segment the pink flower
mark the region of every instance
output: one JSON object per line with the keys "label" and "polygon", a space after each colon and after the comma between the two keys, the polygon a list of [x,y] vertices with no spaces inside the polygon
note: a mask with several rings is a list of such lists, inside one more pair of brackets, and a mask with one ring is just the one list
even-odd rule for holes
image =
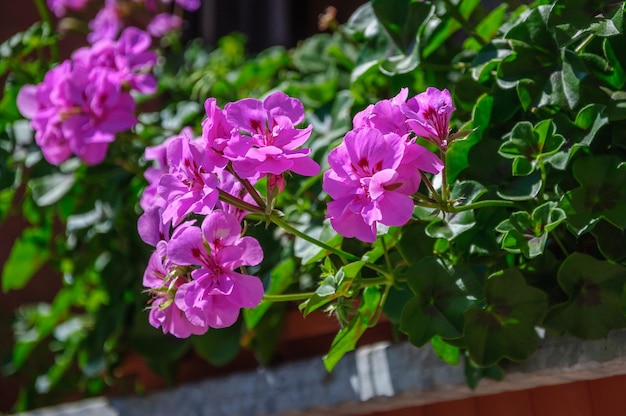
{"label": "pink flower", "polygon": [[207,142],[207,156],[216,166],[221,168],[227,166],[228,160],[224,155],[224,151],[231,140],[231,133],[234,127],[229,124],[223,111],[219,107],[215,98],[210,98],[205,101],[205,109],[207,117],[202,123],[202,138]]}
{"label": "pink flower", "polygon": [[218,199],[218,181],[216,176],[213,172],[215,168],[207,159],[203,141],[196,140],[192,141],[190,136],[184,133],[175,139],[167,146],[167,157],[169,172],[161,177],[158,187],[158,193],[165,201],[165,208],[163,212],[163,223],[170,221],[175,225],[179,224],[185,216],[191,213],[202,214],[210,214]]}
{"label": "pink flower", "polygon": [[409,126],[417,135],[429,140],[441,147],[446,147],[450,128],[449,125],[451,114],[455,109],[449,92],[446,88],[442,91],[435,88],[429,87],[426,91],[408,100],[403,109],[408,120],[407,122]]}
{"label": "pink flower", "polygon": [[31,126],[35,131],[35,142],[41,147],[43,155],[50,163],[58,165],[74,154],[90,166],[101,163],[106,155],[108,144],[114,140],[117,133],[128,130],[137,123],[134,113],[136,103],[129,90],[136,90],[147,93],[156,89],[156,80],[148,72],[156,61],[156,55],[146,50],[150,45],[150,36],[136,29],[127,29],[118,42],[105,40],[97,43],[90,48],[82,48],[74,53],[71,60],[67,60],[47,73],[42,83],[36,86],[28,85],[22,88],[18,96],[18,107],[23,115],[31,121]]}
{"label": "pink flower", "polygon": [[442,166],[437,157],[420,146],[407,142],[400,136],[394,133],[384,135],[375,128],[361,127],[347,133],[342,144],[331,151],[328,158],[331,169],[324,174],[323,189],[335,200],[328,203],[328,216],[334,229],[340,234],[346,237],[355,237],[366,242],[375,242],[378,223],[390,226],[400,226],[406,224],[411,218],[414,206],[411,195],[417,191],[420,182],[419,171],[440,171]]}
{"label": "pink flower", "polygon": [[89,0],[47,0],[48,6],[53,13],[59,18],[65,16],[67,9],[76,10],[80,10],[84,8],[86,4]]}
{"label": "pink flower", "polygon": [[153,296],[149,316],[149,323],[156,328],[160,327],[165,334],[170,333],[179,338],[186,338],[193,334],[198,335],[205,334],[209,327],[193,325],[182,310],[176,306],[174,299],[177,289],[189,280],[187,276],[181,275],[172,276],[176,265],[166,258],[167,245],[163,240],[150,257],[149,262],[143,277],[143,284]]}
{"label": "pink flower", "polygon": [[153,166],[147,168],[143,175],[148,182],[148,184],[142,193],[139,203],[143,210],[147,211],[154,207],[165,207],[165,200],[158,195],[158,183],[163,175],[169,173],[169,164],[167,158],[167,147],[173,140],[180,136],[186,136],[191,137],[193,133],[190,127],[185,127],[179,135],[168,137],[160,144],[153,146],[146,147],[144,153],[145,160],[153,161]]}
{"label": "pink flower", "polygon": [[105,39],[111,40],[115,39],[123,27],[123,23],[120,14],[116,0],[106,0],[105,5],[96,15],[94,19],[88,24],[91,31],[87,36],[87,40],[92,44]]}
{"label": "pink flower", "polygon": [[235,272],[234,270],[245,265],[250,266],[259,264],[262,260],[263,254],[258,241],[251,237],[241,237],[241,227],[237,218],[218,209],[205,218],[200,229],[196,227],[188,227],[170,240],[167,250],[168,256],[172,262],[184,266],[199,266],[191,272],[193,280],[178,287],[175,299],[176,306],[184,312],[189,322],[197,326],[219,328],[230,326],[236,322],[241,308],[252,308],[259,304],[263,295],[263,285],[257,277]]}
{"label": "pink flower", "polygon": [[313,126],[301,130],[294,127],[304,120],[304,108],[300,101],[281,92],[275,92],[262,101],[250,98],[227,104],[225,109],[227,122],[236,129],[223,150],[224,156],[232,161],[235,171],[244,178],[258,178],[267,174],[279,175],[289,170],[304,176],[313,176],[317,174],[320,168],[318,164],[308,157],[311,149],[296,149],[308,139]]}
{"label": "pink flower", "polygon": [[168,13],[160,13],[152,18],[146,29],[148,33],[155,37],[162,37],[173,31],[182,28],[183,20],[178,16]]}
{"label": "pink flower", "polygon": [[135,102],[129,93],[121,91],[121,86],[105,74],[101,72],[90,73],[88,68],[66,61],[47,74],[42,83],[36,86],[24,86],[18,96],[18,107],[23,115],[31,120],[31,127],[36,131],[35,138],[37,144],[41,147],[44,157],[51,163],[57,165],[65,161],[74,153],[87,164],[92,165],[98,164],[104,159],[108,145],[115,137],[115,133],[129,129],[137,123],[134,114]]}
{"label": "pink flower", "polygon": [[406,117],[402,110],[408,95],[408,88],[403,88],[396,96],[388,100],[382,100],[374,104],[369,106],[364,110],[356,114],[354,118],[353,123],[355,129],[364,126],[372,127],[378,129],[382,134],[393,133],[403,136],[407,135],[410,131],[406,123]]}

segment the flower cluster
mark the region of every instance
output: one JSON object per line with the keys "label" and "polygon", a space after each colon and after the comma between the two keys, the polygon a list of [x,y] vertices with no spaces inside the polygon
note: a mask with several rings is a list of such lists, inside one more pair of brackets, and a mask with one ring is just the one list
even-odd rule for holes
{"label": "flower cluster", "polygon": [[390,226],[402,226],[410,220],[414,207],[412,196],[418,190],[422,172],[437,174],[442,170],[443,164],[440,158],[416,142],[416,137],[420,136],[438,145],[441,149],[445,149],[449,132],[449,117],[454,108],[448,91],[430,88],[425,92],[407,100],[408,92],[405,88],[394,98],[371,105],[353,118],[354,129],[346,134],[343,142],[329,154],[330,170],[324,174],[323,189],[334,199],[328,205],[328,216],[334,229],[343,236],[354,237],[366,242],[375,242],[378,224]]}
{"label": "flower cluster", "polygon": [[[145,212],[139,219],[138,229],[143,241],[156,247],[144,276],[144,284],[153,295],[150,323],[179,338],[231,325],[236,321],[240,309],[253,307],[260,303],[264,288],[258,278],[234,271],[243,266],[253,266],[260,263],[263,256],[259,243],[251,237],[242,237],[241,221],[250,211],[262,213],[271,202],[272,191],[283,186],[289,171],[309,177],[317,175],[320,169],[318,164],[309,158],[310,149],[299,149],[311,133],[311,126],[303,129],[295,127],[305,119],[302,102],[277,91],[264,100],[246,99],[227,104],[223,111],[213,99],[206,100],[205,107],[208,118],[204,119],[202,137],[195,138],[189,128],[178,135],[167,139],[163,144],[146,149],[146,159],[154,161],[155,165],[146,171],[147,186],[140,203]],[[262,178],[266,179],[268,191],[264,201],[253,186]],[[197,216],[205,216],[199,228],[195,223]]]}
{"label": "flower cluster", "polygon": [[17,101],[20,112],[31,121],[31,126],[36,132],[35,139],[47,161],[57,166],[74,154],[89,165],[100,164],[106,155],[108,144],[115,139],[115,134],[132,128],[137,122],[135,115],[135,101],[130,92],[153,93],[156,89],[156,79],[149,73],[156,62],[156,55],[150,51],[151,39],[148,34],[130,26],[123,32],[118,41],[106,40],[98,42],[91,47],[77,50],[72,57],[51,70],[45,76],[43,82],[37,85],[26,85],[20,91]]}
{"label": "flower cluster", "polygon": [[[116,39],[122,30],[128,26],[145,27],[147,32],[156,37],[162,37],[171,31],[182,27],[183,21],[181,17],[176,14],[169,12],[172,0],[104,0],[104,5],[89,24],[91,31],[86,39],[92,44],[103,39]],[[47,0],[48,6],[57,17],[62,17],[66,15],[68,10],[77,11],[83,10],[90,0]],[[201,6],[201,0],[174,0],[175,4],[184,10],[195,11]]]}

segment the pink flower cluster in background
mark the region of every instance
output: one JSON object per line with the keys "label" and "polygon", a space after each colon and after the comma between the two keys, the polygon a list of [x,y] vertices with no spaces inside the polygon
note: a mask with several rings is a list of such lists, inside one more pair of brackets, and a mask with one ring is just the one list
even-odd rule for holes
{"label": "pink flower cluster in background", "polygon": [[407,101],[408,90],[404,89],[394,98],[371,105],[353,118],[354,129],[346,134],[344,141],[329,154],[330,170],[324,174],[323,188],[333,200],[328,205],[328,216],[334,229],[343,236],[354,237],[366,242],[375,242],[378,224],[390,226],[402,226],[411,219],[414,207],[412,196],[418,189],[422,172],[437,174],[443,169],[443,162],[434,154],[416,142],[417,135],[429,140],[440,146],[445,146],[449,131],[449,117],[454,108],[448,91],[431,88]]}
{"label": "pink flower cluster in background", "polygon": [[[145,212],[139,219],[138,229],[143,241],[156,247],[144,276],[144,284],[153,295],[150,321],[152,325],[178,337],[184,337],[231,325],[236,321],[240,309],[257,306],[263,295],[263,286],[258,278],[234,271],[241,267],[259,265],[263,256],[259,243],[251,237],[242,237],[241,221],[249,211],[264,212],[249,191],[259,179],[265,178],[270,187],[285,184],[285,176],[292,172],[307,176],[317,175],[320,169],[318,164],[309,158],[310,150],[299,148],[310,136],[311,126],[301,129],[296,126],[304,120],[304,108],[301,102],[277,91],[264,100],[246,99],[227,104],[223,111],[213,99],[206,100],[205,107],[208,117],[204,120],[202,136],[195,139],[189,129],[157,146],[146,149],[146,159],[154,161],[156,165],[146,171],[147,186],[140,203]],[[194,221],[198,215],[205,217],[199,228]]]}
{"label": "pink flower cluster in background", "polygon": [[[130,26],[142,27],[153,36],[159,38],[174,30],[182,28],[183,19],[177,14],[171,13],[172,3],[186,11],[196,11],[201,6],[201,0],[104,0],[103,6],[89,23],[90,32],[87,38],[91,44],[103,39],[116,39],[124,28]],[[59,18],[63,17],[70,11],[82,11],[89,2],[94,0],[47,0],[48,6],[53,13]]]}
{"label": "pink flower cluster in background", "polygon": [[108,146],[115,138],[115,134],[130,129],[136,124],[135,103],[131,90],[148,94],[156,91],[156,81],[150,72],[156,61],[156,55],[150,51],[151,40],[149,34],[132,27],[125,30],[118,41],[106,40],[98,42],[91,47],[77,50],[72,57],[49,71],[45,76],[43,82],[37,85],[26,85],[20,90],[17,101],[20,112],[31,121],[31,126],[35,131],[35,141],[39,145],[46,160],[52,164],[59,165],[73,154],[89,165],[101,163],[105,157]]}

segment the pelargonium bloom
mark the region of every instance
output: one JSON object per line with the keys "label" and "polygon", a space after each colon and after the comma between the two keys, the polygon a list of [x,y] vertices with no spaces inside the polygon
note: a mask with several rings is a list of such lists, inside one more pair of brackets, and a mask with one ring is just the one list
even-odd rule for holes
{"label": "pelargonium bloom", "polygon": [[89,47],[80,48],[72,54],[72,58],[74,62],[83,66],[93,75],[105,72],[109,78],[122,85],[127,89],[138,91],[145,94],[150,94],[156,92],[156,79],[150,72],[157,62],[157,55],[150,50],[152,40],[146,32],[134,27],[124,29],[118,40],[103,39]]}
{"label": "pelargonium bloom", "polygon": [[172,273],[177,266],[166,257],[167,245],[165,241],[161,241],[151,256],[143,277],[143,284],[153,296],[150,307],[149,318],[149,323],[156,328],[161,328],[164,334],[170,333],[179,338],[186,338],[193,334],[198,335],[205,334],[209,327],[195,325],[187,318],[184,312],[174,303],[174,298],[179,287],[189,281],[188,276]]}
{"label": "pelargonium bloom", "polygon": [[123,27],[123,23],[121,18],[117,0],[105,0],[105,5],[96,15],[94,19],[88,24],[91,31],[87,36],[87,40],[92,44],[93,44],[99,41],[108,39],[111,40],[115,39]]}
{"label": "pelargonium bloom", "polygon": [[408,88],[402,88],[396,96],[387,100],[382,100],[374,104],[369,105],[366,109],[356,114],[353,121],[353,125],[355,129],[364,126],[372,127],[378,129],[382,134],[395,133],[401,136],[407,135],[410,131],[406,122],[407,118],[402,110],[407,100],[408,92]]}
{"label": "pelargonium bloom", "polygon": [[449,125],[451,114],[455,109],[448,89],[440,90],[429,86],[426,91],[408,100],[403,107],[409,127],[414,131],[416,135],[426,138],[441,147],[446,147],[450,128]]}
{"label": "pelargonium bloom", "polygon": [[163,212],[163,223],[172,221],[173,225],[179,224],[185,216],[191,213],[202,214],[207,214],[212,211],[218,199],[218,181],[214,172],[215,166],[210,163],[206,156],[204,141],[200,140],[192,140],[190,136],[184,133],[175,139],[167,146],[167,157],[169,172],[161,177],[158,187],[158,193],[165,201],[165,208]]}
{"label": "pelargonium bloom", "polygon": [[328,158],[331,169],[324,174],[323,188],[334,200],[328,204],[328,216],[334,229],[340,234],[346,237],[355,237],[366,242],[375,242],[378,223],[390,226],[400,226],[406,224],[412,216],[414,205],[411,196],[419,187],[419,171],[441,170],[441,165],[436,163],[437,158],[419,145],[407,142],[404,138],[394,133],[383,135],[379,130],[369,127],[361,127],[347,133],[342,144],[331,151]]}
{"label": "pelargonium bloom", "polygon": [[159,38],[164,36],[173,31],[181,28],[183,23],[183,19],[178,16],[168,13],[160,13],[152,18],[146,29],[148,33],[153,36]]}
{"label": "pelargonium bloom", "polygon": [[233,271],[242,266],[258,265],[263,260],[263,252],[257,240],[248,236],[241,237],[241,227],[237,217],[217,209],[205,218],[200,227],[188,227],[169,241],[167,249],[168,258],[177,265],[198,267],[191,272],[192,280],[179,286],[175,298],[175,305],[183,311],[188,320],[194,325],[202,327],[222,328],[233,325],[237,319],[241,308],[253,308],[259,304],[263,295],[263,286],[260,280],[253,276]]}
{"label": "pelargonium bloom", "polygon": [[47,0],[48,6],[53,13],[59,18],[65,16],[67,9],[76,10],[80,10],[84,8],[86,4],[89,0]]}
{"label": "pelargonium bloom", "polygon": [[243,99],[226,105],[225,109],[227,122],[236,129],[223,150],[224,156],[232,161],[233,167],[240,176],[246,178],[258,178],[267,174],[280,175],[288,170],[304,176],[315,176],[321,167],[309,157],[311,149],[298,149],[308,138],[312,129],[312,125],[302,130],[294,127],[304,120],[304,107],[298,99],[292,98],[282,92],[275,92],[262,101],[250,98]]}
{"label": "pelargonium bloom", "polygon": [[154,207],[165,207],[165,200],[158,195],[158,183],[163,175],[169,173],[169,164],[167,158],[167,148],[173,140],[180,136],[192,137],[192,131],[190,127],[186,127],[182,129],[180,134],[166,138],[163,142],[157,145],[145,147],[144,158],[149,161],[153,161],[153,165],[147,168],[143,175],[149,184],[143,190],[139,203],[143,210],[147,211]]}
{"label": "pelargonium bloom", "polygon": [[63,162],[74,153],[87,164],[92,165],[98,164],[104,159],[108,145],[115,137],[116,133],[129,129],[137,123],[134,115],[135,103],[130,93],[121,90],[121,86],[103,72],[93,74],[86,68],[81,65],[73,65],[71,61],[66,61],[47,73],[42,83],[36,86],[26,86],[21,89],[17,101],[18,107],[23,115],[31,120],[31,127],[36,131],[35,138],[37,144],[41,147],[44,157],[51,163],[57,165]]}

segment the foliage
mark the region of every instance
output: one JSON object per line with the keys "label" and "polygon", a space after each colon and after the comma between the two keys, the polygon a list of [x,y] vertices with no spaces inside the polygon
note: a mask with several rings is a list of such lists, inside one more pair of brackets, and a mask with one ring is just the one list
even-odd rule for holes
{"label": "foliage", "polygon": [[[97,393],[114,379],[111,373],[126,350],[136,350],[160,373],[171,376],[179,359],[191,349],[215,365],[230,361],[239,346],[253,349],[261,362],[270,362],[284,309],[278,301],[299,301],[304,315],[322,308],[343,324],[323,361],[329,371],[383,313],[419,348],[430,342],[442,359],[454,365],[464,358],[468,382],[474,386],[482,376],[502,378],[500,363],[528,359],[538,346],[538,327],[552,335],[568,334],[585,339],[604,338],[611,330],[625,327],[626,252],[625,248],[626,72],[624,4],[579,0],[540,1],[516,7],[507,3],[489,11],[477,0],[371,0],[332,33],[316,34],[291,51],[277,46],[250,58],[245,52],[245,40],[237,33],[223,38],[212,51],[196,39],[183,46],[173,41],[156,70],[159,86],[155,99],[161,111],[141,113],[134,131],[118,135],[104,163],[90,168],[72,159],[55,168],[44,160],[14,102],[21,85],[39,82],[53,62],[29,59],[31,53],[45,51],[57,38],[47,25],[38,24],[0,45],[1,73],[8,72],[0,107],[0,216],[6,220],[21,214],[30,224],[14,244],[2,274],[2,291],[21,289],[46,261],[63,274],[62,288],[50,305],[38,305],[19,311],[9,372],[25,370],[32,351],[49,348],[55,359],[29,371],[39,375],[29,395],[65,388],[78,380],[90,393]],[[266,256],[262,264],[248,270],[263,279],[266,294],[259,307],[245,311],[235,326],[185,340],[169,338],[148,325],[141,279],[150,249],[137,237],[138,198],[145,185],[143,149],[177,133],[188,124],[199,134],[205,98],[216,97],[219,104],[280,90],[303,101],[313,130],[309,143],[313,157],[326,171],[328,154],[352,127],[351,117],[371,103],[396,95],[405,86],[412,95],[433,87],[450,89],[456,108],[451,123],[454,133],[444,154],[446,171],[432,180],[432,189],[422,183],[412,220],[404,227],[391,227],[371,245],[336,235],[325,218],[328,197],[322,190],[322,178],[290,177],[274,204],[284,215],[265,218],[271,226],[250,221],[248,232],[259,240]],[[25,399],[22,409],[36,404]]]}

